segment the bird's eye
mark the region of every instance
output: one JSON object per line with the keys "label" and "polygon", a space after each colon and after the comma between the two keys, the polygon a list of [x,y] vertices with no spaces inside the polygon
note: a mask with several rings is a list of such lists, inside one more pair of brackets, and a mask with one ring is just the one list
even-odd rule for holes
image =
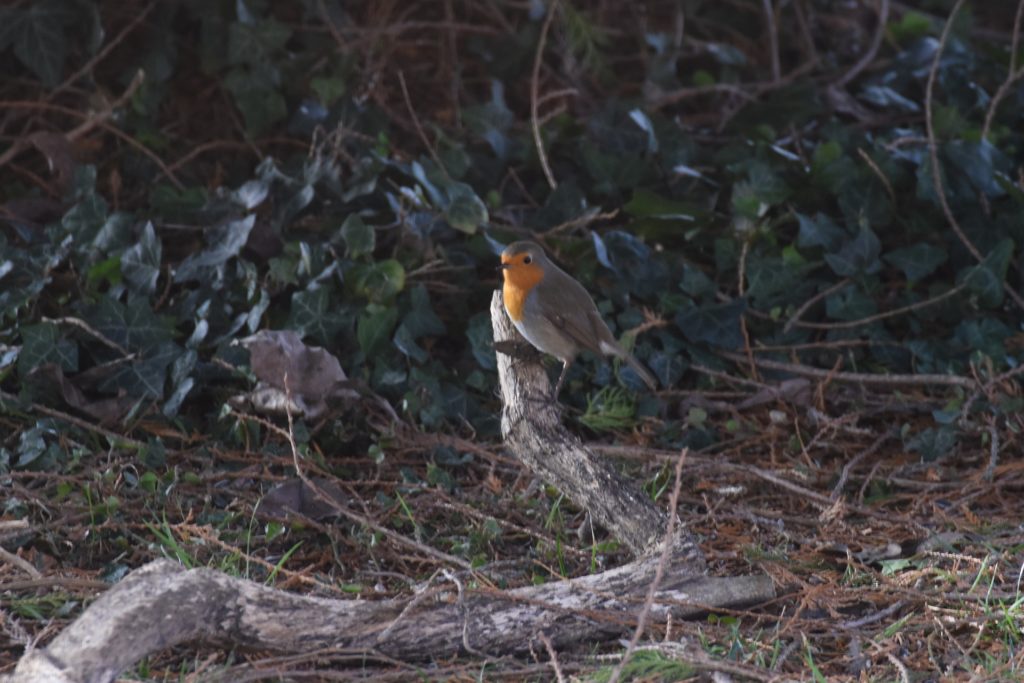
{"label": "bird's eye", "polygon": [[526,255],[523,260],[524,264],[528,264],[532,263],[532,256],[528,255]]}

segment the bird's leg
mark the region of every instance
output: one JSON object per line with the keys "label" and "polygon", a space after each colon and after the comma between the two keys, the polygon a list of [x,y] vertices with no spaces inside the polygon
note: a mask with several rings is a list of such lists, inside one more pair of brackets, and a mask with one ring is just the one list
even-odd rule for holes
{"label": "bird's leg", "polygon": [[552,399],[557,402],[557,399],[561,389],[567,377],[570,368],[572,364],[572,359],[563,360],[563,368],[561,372],[554,388]]}

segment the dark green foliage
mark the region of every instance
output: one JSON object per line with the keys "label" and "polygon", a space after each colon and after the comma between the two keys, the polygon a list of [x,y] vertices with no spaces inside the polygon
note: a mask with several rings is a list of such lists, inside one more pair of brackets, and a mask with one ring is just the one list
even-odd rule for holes
{"label": "dark green foliage", "polygon": [[[634,350],[668,388],[688,385],[690,362],[718,362],[712,352],[760,344],[795,344],[854,339],[882,344],[846,352],[879,373],[965,372],[970,361],[998,374],[1021,361],[1007,345],[1022,317],[1004,289],[1023,282],[1016,265],[1024,233],[1024,194],[1014,176],[1022,161],[1019,106],[1001,106],[988,139],[979,135],[990,97],[1005,73],[1006,52],[981,48],[956,30],[939,62],[934,120],[945,195],[963,230],[983,256],[980,264],[950,227],[938,203],[923,122],[923,89],[935,52],[937,27],[910,11],[890,21],[890,60],[848,85],[849,95],[878,116],[911,117],[868,129],[852,126],[811,83],[799,80],[744,103],[727,122],[725,142],[706,142],[705,130],[680,126],[672,111],[628,94],[545,124],[543,133],[558,189],[545,186],[514,83],[531,59],[536,23],[492,43],[470,38],[466,54],[479,56],[490,86],[463,96],[460,132],[428,118],[422,121],[433,153],[408,154],[415,145],[360,93],[354,60],[335,52],[329,32],[309,33],[295,28],[324,18],[309,2],[290,14],[265,4],[186,4],[152,10],[169,31],[148,30],[151,40],[120,65],[119,84],[143,64],[148,77],[119,126],[161,156],[180,143],[151,118],[176,98],[176,79],[202,77],[224,90],[250,138],[284,130],[310,148],[296,155],[282,148],[257,164],[231,159],[217,188],[201,165],[172,177],[134,149],[124,152],[123,183],[143,189],[128,203],[113,204],[96,165],[70,165],[61,200],[37,226],[13,211],[0,238],[0,311],[4,341],[17,349],[17,362],[1,377],[7,390],[17,390],[35,368],[52,363],[93,400],[116,397],[155,404],[200,426],[212,416],[202,411],[224,400],[223,377],[208,370],[228,342],[262,328],[290,328],[337,355],[346,371],[393,399],[404,396],[409,416],[432,430],[474,419],[482,429],[496,407],[491,392],[495,367],[487,308],[499,245],[519,236],[518,225],[541,231],[621,208],[614,222],[552,236],[546,245],[593,293],[618,335],[645,322],[642,306],[672,324],[639,334]],[[69,73],[68,54],[96,54],[98,11],[72,0],[48,0],[4,9],[0,48],[25,77],[52,88]],[[681,86],[741,83],[756,67],[738,47],[716,42],[687,82],[666,34],[651,33],[650,82],[665,92]],[[614,83],[608,34],[576,7],[562,17],[569,52],[606,84]],[[635,386],[633,374],[585,361],[575,387]],[[39,199],[23,182],[3,186],[4,200]],[[782,327],[807,300],[832,289],[794,325]],[[89,327],[41,320],[62,311]],[[908,312],[861,324],[857,322],[901,306]],[[834,354],[807,355],[806,363],[831,365]],[[526,180],[522,187],[504,180],[510,165]],[[565,399],[579,408],[594,404],[574,391]],[[185,58],[186,37],[198,37],[197,52]],[[26,464],[44,451],[25,445]]]}

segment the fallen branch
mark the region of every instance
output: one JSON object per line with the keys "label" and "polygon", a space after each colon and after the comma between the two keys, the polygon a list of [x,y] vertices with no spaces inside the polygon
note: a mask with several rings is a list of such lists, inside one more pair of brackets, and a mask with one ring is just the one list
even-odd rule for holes
{"label": "fallen branch", "polygon": [[[160,559],[136,570],[104,594],[44,649],[28,651],[19,663],[9,682],[106,683],[149,653],[199,639],[229,645],[282,652],[307,652],[323,648],[382,655],[407,661],[451,657],[469,648],[492,655],[528,652],[531,646],[543,647],[539,634],[544,631],[556,649],[618,634],[628,625],[629,612],[643,602],[643,594],[659,560],[653,556],[597,575],[510,591],[467,590],[459,603],[454,586],[436,585],[430,595],[388,601],[336,600],[291,594],[206,568],[187,570],[172,562]],[[653,616],[664,618],[670,607],[673,615],[694,616],[708,611],[697,599],[709,600],[718,605],[740,605],[762,600],[772,581],[761,576],[734,579],[698,578],[663,582]]]}

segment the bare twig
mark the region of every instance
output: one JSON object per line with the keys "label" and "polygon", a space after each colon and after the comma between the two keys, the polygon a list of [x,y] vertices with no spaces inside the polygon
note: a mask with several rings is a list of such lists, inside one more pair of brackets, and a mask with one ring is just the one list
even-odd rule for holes
{"label": "bare twig", "polygon": [[[835,372],[801,364],[757,359],[757,364],[761,367],[788,372],[797,375],[816,378],[828,378],[839,381],[888,386],[901,385],[927,386],[931,385],[948,386],[956,386],[972,389],[976,388],[977,384],[974,379],[953,375],[929,374],[892,374],[888,375],[865,373]],[[718,354],[740,364],[747,361],[746,357],[737,353],[719,350]]]}
{"label": "bare twig", "polygon": [[540,163],[548,183],[552,190],[556,189],[558,184],[550,167],[540,131],[539,114],[539,95],[538,97],[540,73],[547,36],[551,25],[558,8],[558,0],[551,0],[547,15],[542,26],[539,38],[532,71],[530,92],[531,112],[531,128]]}
{"label": "bare twig", "polygon": [[814,305],[821,300],[839,291],[849,285],[851,281],[848,277],[844,279],[817,294],[809,299],[794,312],[787,322],[783,329],[783,333],[788,333],[794,325],[798,324],[801,317]]}
{"label": "bare twig", "polygon": [[895,204],[896,200],[895,192],[889,179],[878,165],[864,149],[863,147],[858,147],[858,154],[875,174],[883,184],[891,201]]}
{"label": "bare twig", "polygon": [[[143,449],[147,447],[145,443],[127,436],[88,422],[73,415],[33,402],[29,407],[31,411],[40,413],[67,422],[87,431],[101,435],[107,438],[113,443],[123,443],[138,449]],[[0,390],[0,402],[9,402],[13,405],[18,405],[18,398]],[[169,454],[177,451],[171,449],[167,449]]]}
{"label": "bare twig", "polygon": [[675,481],[669,504],[669,518],[662,546],[661,554],[633,635],[621,660],[613,671],[608,683],[617,683],[627,662],[635,650],[644,631],[651,612],[657,591],[669,558],[672,554],[678,503],[682,480],[682,469],[688,454],[688,448],[683,448],[677,460],[675,471]]}
{"label": "bare twig", "polygon": [[101,50],[55,88],[47,94],[43,101],[49,102],[57,95],[69,87],[85,74],[94,69],[96,65],[105,59],[140,23],[146,19],[158,3],[154,0],[145,7],[112,39],[106,43]]}
{"label": "bare twig", "polygon": [[805,328],[834,330],[839,329],[851,329],[871,324],[889,318],[902,315],[906,313],[936,304],[959,293],[967,287],[966,281],[943,293],[922,301],[899,308],[883,312],[857,320],[831,323],[815,323],[790,320],[790,324]]}
{"label": "bare twig", "polygon": [[541,641],[542,641],[549,655],[552,668],[553,668],[558,683],[564,683],[565,678],[558,661],[557,654],[549,637],[542,632],[538,634]]}
{"label": "bare twig", "polygon": [[1000,447],[999,431],[997,430],[995,425],[990,423],[987,428],[990,438],[990,458],[983,476],[986,481],[992,481],[998,463]]}
{"label": "bare twig", "polygon": [[406,84],[403,71],[399,70],[398,77],[404,100],[406,106],[415,128],[417,134],[441,173],[448,175],[447,171],[430,141],[427,137],[413,106]]}
{"label": "bare twig", "polygon": [[897,656],[889,652],[882,653],[887,657],[896,669],[899,675],[899,679],[901,683],[910,683],[910,679],[908,671],[906,667]]}
{"label": "bare twig", "polygon": [[765,17],[768,26],[769,42],[773,82],[778,82],[781,77],[781,68],[777,24],[775,13],[771,0],[762,0]]}
{"label": "bare twig", "polygon": [[881,446],[896,433],[892,430],[888,430],[883,433],[867,448],[858,453],[855,457],[845,464],[842,470],[840,477],[832,491],[831,498],[834,501],[839,499],[852,471],[860,461],[878,451]]}
{"label": "bare twig", "polygon": [[859,75],[875,58],[883,40],[888,21],[890,6],[890,0],[880,0],[880,6],[878,11],[877,24],[871,44],[865,53],[834,85],[841,88],[845,86]]}
{"label": "bare twig", "polygon": [[893,615],[905,606],[906,601],[899,600],[894,603],[881,610],[855,620],[839,622],[836,624],[837,628],[845,630],[857,630]]}
{"label": "bare twig", "polygon": [[79,328],[105,345],[117,351],[124,357],[132,357],[135,355],[91,326],[85,321],[80,318],[69,316],[58,318],[49,318],[44,316],[40,319],[44,322],[52,323],[58,325],[64,324]]}
{"label": "bare twig", "polygon": [[759,84],[740,84],[717,83],[708,85],[684,87],[651,98],[649,103],[652,108],[659,109],[683,100],[715,93],[726,93],[738,96],[749,102],[756,101],[758,95],[748,90],[755,90]]}
{"label": "bare twig", "polygon": [[[144,73],[140,69],[129,85],[119,97],[99,112],[84,114],[76,109],[40,102],[6,101],[0,103],[0,108],[13,108],[36,109],[61,112],[85,120],[65,135],[68,141],[75,141],[95,128],[100,127],[127,142],[156,163],[178,189],[185,188],[166,167],[163,161],[147,148],[119,129],[106,123],[118,108],[123,107],[143,83]],[[0,156],[0,168],[9,163],[19,154],[31,145],[31,134],[21,137]]]}
{"label": "bare twig", "polygon": [[982,140],[987,140],[998,106],[1010,91],[1014,83],[1024,75],[1024,68],[1018,68],[1017,58],[1020,42],[1022,17],[1024,19],[1024,0],[1019,1],[1014,21],[1012,41],[1010,49],[1010,59],[1007,77],[997,90],[988,107],[981,133]]}
{"label": "bare twig", "polygon": [[17,567],[34,579],[40,579],[42,575],[32,564],[23,558],[8,551],[0,546],[0,561],[10,564]]}
{"label": "bare twig", "polygon": [[[754,380],[759,381],[762,379],[758,372],[751,348],[750,338],[745,315],[741,315],[739,319],[744,351],[748,358],[750,375]],[[747,258],[749,253],[750,239],[745,239],[742,246],[738,265],[737,280],[737,288],[739,296],[744,296],[745,290],[745,274]]]}

